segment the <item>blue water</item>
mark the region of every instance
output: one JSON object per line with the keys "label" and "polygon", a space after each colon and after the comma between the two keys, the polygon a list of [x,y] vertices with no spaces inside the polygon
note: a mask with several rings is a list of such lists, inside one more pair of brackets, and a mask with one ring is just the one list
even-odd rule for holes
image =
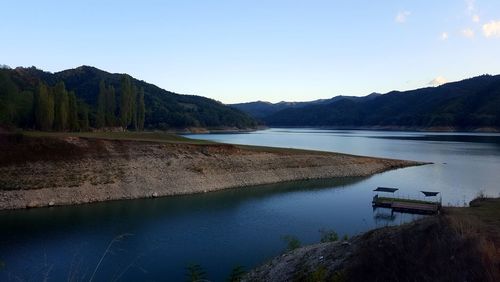
{"label": "blue water", "polygon": [[109,202],[88,205],[0,212],[0,281],[39,280],[57,281],[64,280],[88,280],[94,272],[94,281],[183,281],[186,277],[186,267],[191,263],[199,264],[206,271],[208,280],[223,281],[234,266],[241,265],[249,269],[282,252],[286,248],[283,235],[293,235],[306,244],[320,241],[319,229],[332,229],[341,235],[354,235],[375,227],[402,223],[419,217],[399,214],[389,218],[383,211],[373,211],[371,205],[372,190],[377,186],[393,186],[401,188],[400,196],[420,197],[418,190],[441,190],[444,204],[463,205],[482,192],[487,195],[498,196],[500,192],[500,134],[440,134],[362,131],[344,131],[305,129],[271,129],[244,134],[223,134],[197,135],[189,137],[232,143],[301,148],[343,152],[345,153],[435,162],[430,165],[395,170],[369,177],[297,182],[167,198]]}

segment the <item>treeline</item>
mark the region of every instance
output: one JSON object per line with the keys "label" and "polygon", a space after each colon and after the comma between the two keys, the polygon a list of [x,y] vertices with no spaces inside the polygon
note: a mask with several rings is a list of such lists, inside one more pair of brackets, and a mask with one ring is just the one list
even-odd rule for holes
{"label": "treeline", "polygon": [[20,90],[10,76],[3,69],[0,73],[0,125],[6,125],[21,128],[27,128],[45,131],[87,131],[92,128],[99,129],[107,127],[119,127],[132,130],[144,130],[145,113],[144,89],[138,90],[128,75],[122,75],[121,94],[117,95],[114,86],[106,84],[104,80],[100,81],[97,107],[93,107],[77,97],[74,91],[68,91],[63,81],[57,82],[54,86],[50,86],[42,80],[38,80],[33,88]]}
{"label": "treeline", "polygon": [[75,92],[68,92],[63,82],[59,82],[53,88],[40,81],[38,87],[34,95],[33,102],[34,124],[34,128],[45,131],[49,130],[64,131],[70,130],[73,131],[89,129],[89,121],[88,106],[84,103],[81,102],[77,103]]}
{"label": "treeline", "polygon": [[105,84],[104,80],[101,80],[99,86],[99,91],[97,104],[96,123],[97,128],[122,126],[122,128],[136,130],[144,130],[145,114],[144,91],[143,87],[139,90],[132,83],[129,76],[123,75],[121,83],[121,93],[118,107],[114,86]]}
{"label": "treeline", "polygon": [[[240,111],[208,98],[192,95],[182,95],[167,91],[147,82],[136,79],[126,74],[109,73],[90,66],[83,66],[54,73],[46,72],[35,67],[25,68],[0,68],[0,126],[34,129],[45,130],[86,130],[110,127],[119,127],[129,130],[157,129],[166,130],[192,127],[215,128],[254,128],[257,124],[255,119]],[[74,119],[75,113],[72,92],[75,94],[77,123],[65,117],[69,115]],[[38,104],[38,119],[35,114],[35,97]]]}
{"label": "treeline", "polygon": [[266,124],[274,126],[323,126],[348,128],[369,127],[387,127],[430,128],[436,127],[453,128],[463,130],[473,130],[479,128],[500,128],[500,76],[484,75],[435,87],[431,87],[401,92],[395,91],[382,95],[378,95],[371,99],[367,97],[356,99],[341,99],[328,104],[316,105],[310,105],[299,108],[290,108],[279,111],[263,118]]}

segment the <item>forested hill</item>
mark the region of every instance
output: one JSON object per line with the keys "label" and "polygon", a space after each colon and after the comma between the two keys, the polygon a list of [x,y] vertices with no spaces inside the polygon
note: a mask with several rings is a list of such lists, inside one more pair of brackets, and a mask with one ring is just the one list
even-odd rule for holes
{"label": "forested hill", "polygon": [[170,92],[125,74],[112,74],[87,65],[55,73],[45,72],[34,67],[9,69],[4,67],[0,69],[0,125],[47,130],[86,130],[90,128],[113,127],[121,126],[130,129],[164,129],[193,127],[216,128],[250,128],[256,126],[256,121],[245,113],[208,98],[192,95],[182,95]]}
{"label": "forested hill", "polygon": [[293,108],[299,108],[307,106],[328,104],[342,99],[356,100],[363,99],[373,99],[381,94],[373,93],[369,95],[364,97],[346,96],[336,96],[332,98],[328,99],[321,99],[305,102],[292,102],[282,101],[277,103],[273,103],[262,101],[251,102],[234,104],[229,105],[233,107],[247,113],[252,116],[258,119],[264,119],[268,116],[282,110]]}
{"label": "forested hill", "polygon": [[448,83],[438,87],[431,87],[402,92],[396,91],[377,96],[372,99],[340,99],[331,103],[316,105],[310,105],[298,108],[289,108],[274,113],[263,118],[267,125],[280,126],[323,126],[359,128],[366,127],[434,128],[471,129],[490,127],[500,128],[500,76],[484,75],[452,83]]}

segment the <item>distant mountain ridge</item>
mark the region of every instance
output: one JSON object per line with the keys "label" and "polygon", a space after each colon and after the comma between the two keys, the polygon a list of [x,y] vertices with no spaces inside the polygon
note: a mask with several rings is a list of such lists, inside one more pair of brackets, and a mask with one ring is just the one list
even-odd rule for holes
{"label": "distant mountain ridge", "polygon": [[371,99],[382,94],[373,93],[369,95],[364,97],[348,96],[339,95],[329,99],[320,99],[311,101],[301,102],[291,102],[283,101],[275,103],[272,103],[264,101],[249,102],[245,103],[230,104],[231,107],[235,108],[247,113],[252,116],[258,119],[265,119],[265,117],[278,112],[282,110],[293,108],[301,108],[306,106],[327,104],[338,101],[344,99],[352,100],[367,99]]}
{"label": "distant mountain ridge", "polygon": [[[214,128],[251,128],[256,126],[257,122],[251,117],[241,111],[227,106],[215,100],[199,96],[178,94],[160,88],[152,84],[134,78],[126,74],[111,73],[89,66],[81,66],[76,68],[53,73],[43,71],[34,67],[26,68],[19,67],[14,69],[6,68],[0,69],[0,124],[10,123],[22,127],[30,127],[31,121],[29,115],[31,105],[39,83],[42,82],[50,86],[54,85],[60,82],[64,82],[66,89],[75,93],[78,101],[88,105],[90,124],[95,123],[99,92],[99,86],[101,81],[116,90],[117,114],[121,111],[118,104],[122,90],[122,78],[127,75],[135,89],[144,89],[145,117],[145,127],[151,129],[161,129],[195,127]],[[23,108],[23,117],[16,117],[19,113],[18,109]]]}
{"label": "distant mountain ridge", "polygon": [[284,107],[268,114],[254,114],[255,109],[248,110],[244,104],[232,105],[261,120],[269,126],[320,126],[346,128],[371,128],[375,127],[386,128],[436,128],[456,130],[471,130],[479,128],[500,128],[500,75],[483,75],[472,78],[446,84],[436,87],[430,87],[407,91],[394,91],[384,94],[378,94],[361,97],[338,96],[320,103],[308,104],[298,107]]}

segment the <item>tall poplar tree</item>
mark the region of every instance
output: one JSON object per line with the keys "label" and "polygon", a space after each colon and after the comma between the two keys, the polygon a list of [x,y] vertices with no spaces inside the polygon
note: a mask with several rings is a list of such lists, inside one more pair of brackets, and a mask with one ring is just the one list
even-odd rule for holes
{"label": "tall poplar tree", "polygon": [[48,120],[49,112],[48,114],[49,106],[49,90],[43,81],[38,83],[38,88],[35,94],[34,104],[35,120],[35,125],[37,129],[44,130],[48,130],[52,128],[52,124],[48,125]]}
{"label": "tall poplar tree", "polygon": [[107,88],[106,95],[106,107],[105,122],[107,126],[111,126],[111,127],[116,125],[116,102],[115,91],[114,87],[111,85]]}
{"label": "tall poplar tree", "polygon": [[120,107],[120,125],[125,129],[127,128],[130,123],[131,119],[131,105],[132,87],[130,77],[127,75],[123,75],[121,83]]}
{"label": "tall poplar tree", "polygon": [[104,80],[101,80],[99,84],[99,89],[97,105],[96,122],[96,128],[101,128],[105,126],[105,121],[106,101],[106,89]]}
{"label": "tall poplar tree", "polygon": [[137,88],[134,84],[131,98],[131,125],[134,130],[137,130],[138,128],[138,118],[137,99],[138,93]]}
{"label": "tall poplar tree", "polygon": [[83,102],[79,102],[78,105],[78,117],[80,130],[84,130],[85,131],[89,129],[89,113],[88,106]]}
{"label": "tall poplar tree", "polygon": [[53,88],[54,110],[54,129],[58,131],[63,131],[68,128],[69,112],[69,103],[67,91],[66,91],[64,82],[60,82]]}
{"label": "tall poplar tree", "polygon": [[53,125],[54,117],[54,100],[52,96],[49,92],[49,88],[43,82],[39,82],[37,90],[35,93],[34,102],[35,124],[36,128],[44,131],[51,130]]}
{"label": "tall poplar tree", "polygon": [[141,88],[139,92],[137,104],[137,117],[138,129],[142,131],[143,129],[144,131],[145,113],[144,93],[144,88]]}
{"label": "tall poplar tree", "polygon": [[72,91],[68,93],[69,109],[68,125],[70,130],[72,131],[76,131],[79,129],[78,118],[78,111],[75,93]]}
{"label": "tall poplar tree", "polygon": [[54,117],[55,113],[55,109],[54,96],[50,88],[46,88],[48,89],[47,93],[47,97],[46,114],[46,124],[47,130],[49,130],[53,129]]}

